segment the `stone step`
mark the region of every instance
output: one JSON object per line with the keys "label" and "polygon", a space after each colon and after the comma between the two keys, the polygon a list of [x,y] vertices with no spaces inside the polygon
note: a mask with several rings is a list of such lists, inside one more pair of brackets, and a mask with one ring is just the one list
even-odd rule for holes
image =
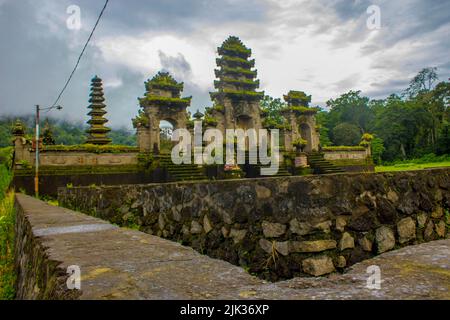
{"label": "stone step", "polygon": [[312,153],[307,155],[309,165],[315,172],[316,173],[321,174],[336,173],[340,173],[345,171],[343,169],[324,159],[323,155],[318,153]]}

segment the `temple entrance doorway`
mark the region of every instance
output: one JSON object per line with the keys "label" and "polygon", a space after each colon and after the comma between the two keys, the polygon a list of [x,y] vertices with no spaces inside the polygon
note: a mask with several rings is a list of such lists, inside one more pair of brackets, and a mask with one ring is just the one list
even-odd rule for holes
{"label": "temple entrance doorway", "polygon": [[159,132],[160,130],[159,138],[160,142],[159,143],[159,148],[161,153],[170,153],[172,149],[173,143],[171,139],[172,139],[173,132],[175,129],[174,121],[170,120],[161,120],[159,126]]}
{"label": "temple entrance doorway", "polygon": [[300,125],[300,129],[301,137],[307,141],[307,144],[304,150],[306,152],[312,152],[312,146],[313,148],[312,141],[313,143],[312,133],[311,129],[309,125],[305,123],[304,123]]}

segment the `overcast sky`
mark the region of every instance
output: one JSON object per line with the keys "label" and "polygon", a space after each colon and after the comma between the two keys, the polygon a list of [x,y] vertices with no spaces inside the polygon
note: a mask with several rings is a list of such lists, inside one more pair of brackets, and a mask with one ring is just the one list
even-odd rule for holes
{"label": "overcast sky", "polygon": [[[113,127],[125,126],[131,128],[131,118],[137,114],[138,108],[137,98],[145,93],[144,81],[163,69],[171,72],[176,79],[185,83],[184,96],[193,96],[191,111],[202,110],[211,104],[208,92],[213,90],[216,49],[230,35],[239,36],[246,45],[252,49],[262,90],[273,97],[280,97],[290,90],[302,90],[312,95],[313,103],[323,106],[326,101],[350,90],[360,90],[370,98],[382,98],[406,88],[410,79],[424,67],[436,66],[442,81],[450,77],[450,0],[389,0],[385,1],[343,0],[159,0],[110,0],[108,7],[72,81],[61,100],[64,110],[54,116],[74,120],[86,120],[90,80],[95,74],[103,79],[107,105],[109,125]],[[0,115],[23,114],[32,113],[34,104],[51,105],[71,71],[103,5],[104,0],[0,0]],[[381,29],[367,28],[367,7],[377,4],[381,13]],[[71,16],[66,9],[71,5],[78,5],[81,11],[81,28],[77,30],[69,29],[66,22]]]}

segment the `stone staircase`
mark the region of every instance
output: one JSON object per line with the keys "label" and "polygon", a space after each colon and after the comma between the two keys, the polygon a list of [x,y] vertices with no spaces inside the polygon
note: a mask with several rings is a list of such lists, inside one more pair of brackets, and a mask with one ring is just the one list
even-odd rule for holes
{"label": "stone staircase", "polygon": [[313,169],[315,174],[327,174],[340,173],[345,172],[342,168],[324,159],[323,154],[316,152],[312,152],[307,155],[308,161],[308,163],[312,169]]}
{"label": "stone staircase", "polygon": [[[257,157],[255,158],[254,156],[250,156],[249,153],[246,153],[246,164],[251,167],[253,172],[257,172],[259,176],[261,171],[260,169],[265,167],[269,168],[271,166],[269,165],[264,165],[257,161]],[[281,162],[279,166],[278,171],[275,175],[271,175],[267,177],[273,176],[277,177],[284,176],[290,176],[292,175],[287,169],[285,162],[283,162],[285,161]],[[250,161],[254,161],[256,159],[257,164],[250,164]]]}
{"label": "stone staircase", "polygon": [[159,155],[160,166],[167,169],[167,172],[171,181],[192,181],[207,180],[208,178],[204,173],[202,168],[195,164],[182,164],[178,165],[173,163],[171,159],[170,155],[166,154]]}

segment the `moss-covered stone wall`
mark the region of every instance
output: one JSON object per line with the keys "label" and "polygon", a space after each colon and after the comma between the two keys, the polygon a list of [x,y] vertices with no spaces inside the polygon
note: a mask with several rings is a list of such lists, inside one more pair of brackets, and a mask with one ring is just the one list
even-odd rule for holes
{"label": "moss-covered stone wall", "polygon": [[448,234],[450,194],[450,177],[448,168],[409,172],[353,174],[253,179],[190,183],[179,183],[140,185],[128,185],[109,187],[59,189],[59,201],[63,206],[84,212],[118,224],[138,228],[142,231],[186,244],[209,256],[222,259],[243,267],[250,272],[273,281],[298,276],[312,275],[317,276],[343,270],[350,265],[383,252],[412,244],[443,238]]}
{"label": "moss-covered stone wall", "polygon": [[[16,210],[15,233],[15,266],[17,275],[16,290],[16,299],[23,300],[64,300],[75,299],[80,295],[80,291],[73,291],[67,290],[66,282],[69,276],[60,266],[58,261],[52,260],[49,256],[48,248],[44,244],[42,240],[33,233],[33,227],[30,221],[30,212],[26,212],[20,202],[16,201],[15,206]],[[42,208],[35,207],[33,213],[39,212]]]}

